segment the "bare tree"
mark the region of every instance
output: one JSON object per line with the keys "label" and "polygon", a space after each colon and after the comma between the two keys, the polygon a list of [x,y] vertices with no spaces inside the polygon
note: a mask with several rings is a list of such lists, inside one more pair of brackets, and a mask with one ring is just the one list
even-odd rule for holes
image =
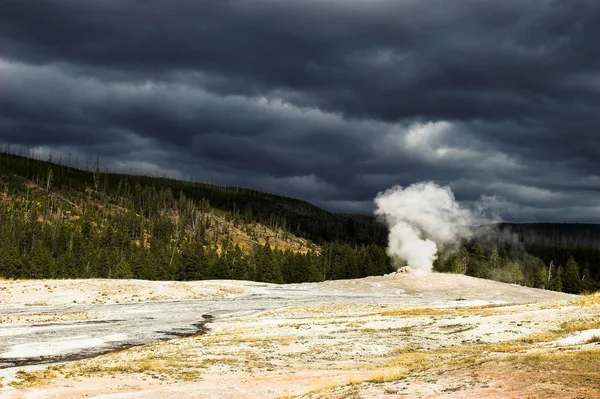
{"label": "bare tree", "polygon": [[97,191],[99,190],[101,174],[100,176],[99,159],[99,157],[97,157],[96,162],[95,168],[93,176],[94,182],[95,191]]}
{"label": "bare tree", "polygon": [[48,194],[49,192],[50,186],[52,185],[53,179],[53,171],[51,167],[49,167],[48,176],[47,174],[46,190]]}

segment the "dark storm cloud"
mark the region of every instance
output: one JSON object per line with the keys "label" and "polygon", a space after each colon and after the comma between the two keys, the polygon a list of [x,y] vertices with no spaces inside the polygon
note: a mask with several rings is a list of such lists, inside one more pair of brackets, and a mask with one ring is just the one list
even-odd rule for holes
{"label": "dark storm cloud", "polygon": [[595,1],[507,0],[500,2],[469,0],[374,0],[328,1],[306,0],[110,1],[40,0],[33,2],[6,0],[0,3],[0,140],[34,147],[41,152],[71,152],[86,157],[100,156],[106,166],[134,172],[162,174],[249,186],[309,199],[326,207],[368,211],[373,194],[390,186],[428,180],[453,186],[458,198],[466,202],[494,195],[504,217],[519,220],[563,220],[600,221],[599,196],[600,53],[595,38],[600,37],[600,4]]}

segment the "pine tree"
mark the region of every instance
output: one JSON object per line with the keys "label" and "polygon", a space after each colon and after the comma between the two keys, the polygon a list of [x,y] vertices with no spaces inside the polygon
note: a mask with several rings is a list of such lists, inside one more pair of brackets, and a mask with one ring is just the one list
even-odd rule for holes
{"label": "pine tree", "polygon": [[52,259],[50,249],[41,243],[38,243],[36,250],[31,253],[26,260],[26,266],[25,277],[34,279],[45,278],[50,278],[55,277],[50,275],[50,271],[53,260]]}
{"label": "pine tree", "polygon": [[508,282],[516,284],[521,284],[524,277],[521,267],[518,262],[510,262],[508,268],[509,281]]}
{"label": "pine tree", "polygon": [[178,257],[178,274],[179,278],[185,281],[189,281],[200,280],[208,278],[208,273],[206,273],[206,260],[203,246],[200,243],[194,242],[183,246],[180,257]]}
{"label": "pine tree", "polygon": [[453,273],[466,274],[469,266],[471,262],[469,253],[466,248],[462,247],[456,257],[453,260],[450,271]]}
{"label": "pine tree", "polygon": [[231,278],[237,280],[250,280],[250,275],[248,261],[248,256],[244,255],[240,247],[237,244],[234,248],[234,258],[232,262]]}
{"label": "pine tree", "polygon": [[579,271],[579,266],[572,256],[568,260],[566,265],[565,272],[563,277],[563,281],[564,291],[568,293],[579,294],[582,290]]}
{"label": "pine tree", "polygon": [[274,283],[283,283],[283,278],[280,264],[275,260],[274,251],[272,251],[268,242],[266,242],[264,246],[258,246],[254,253],[254,257],[256,264],[256,274],[255,281]]}
{"label": "pine tree", "polygon": [[310,251],[305,255],[301,257],[305,259],[306,265],[305,278],[304,282],[318,282],[323,280],[321,267],[320,266],[320,260],[318,256],[314,252]]}
{"label": "pine tree", "polygon": [[476,243],[471,249],[471,253],[470,253],[468,270],[467,274],[473,276],[482,278],[486,276],[488,271],[487,268],[487,259],[484,247],[480,243]]}
{"label": "pine tree", "polygon": [[115,266],[112,272],[112,278],[119,279],[131,279],[133,278],[133,274],[131,269],[131,265],[129,263],[126,259],[121,259]]}
{"label": "pine tree", "polygon": [[582,292],[588,291],[592,289],[594,282],[592,277],[590,273],[589,265],[585,264],[587,265],[583,268],[581,275],[582,274],[581,286]]}
{"label": "pine tree", "polygon": [[547,287],[548,281],[548,269],[543,262],[544,261],[539,260],[541,261],[541,267],[539,267],[535,272],[534,279],[534,287],[543,289]]}
{"label": "pine tree", "polygon": [[341,249],[342,253],[341,278],[347,279],[351,279],[360,277],[358,265],[357,251],[347,244],[343,244]]}
{"label": "pine tree", "polygon": [[502,260],[497,249],[498,248],[494,248],[491,253],[489,257],[488,265],[491,270],[496,270],[501,268],[502,266]]}
{"label": "pine tree", "polygon": [[548,281],[547,289],[555,291],[563,291],[562,266],[559,266],[556,268],[556,272],[553,273],[549,282]]}
{"label": "pine tree", "polygon": [[217,279],[221,280],[230,279],[231,275],[230,268],[227,256],[222,255],[214,258],[211,263],[210,274],[210,279]]}
{"label": "pine tree", "polygon": [[17,247],[11,242],[5,240],[0,248],[0,277],[7,278],[19,278],[24,277],[23,268],[23,263]]}

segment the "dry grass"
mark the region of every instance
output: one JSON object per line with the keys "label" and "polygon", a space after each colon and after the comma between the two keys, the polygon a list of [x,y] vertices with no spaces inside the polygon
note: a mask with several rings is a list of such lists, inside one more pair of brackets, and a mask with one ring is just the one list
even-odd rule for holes
{"label": "dry grass", "polygon": [[419,352],[412,352],[404,353],[391,360],[388,365],[394,368],[398,368],[406,374],[413,373],[419,371],[424,371],[434,366],[437,361],[441,360],[443,356],[443,352],[427,352],[421,351]]}
{"label": "dry grass", "polygon": [[551,383],[567,387],[594,387],[600,390],[600,351],[596,350],[583,350],[585,351],[565,352],[558,351],[512,356],[505,360],[514,369],[520,369],[526,372],[532,372],[536,374],[540,380],[535,383]]}
{"label": "dry grass", "polygon": [[[451,314],[454,309],[447,309],[425,308],[415,308],[411,309],[400,309],[388,310],[376,313],[373,315],[387,316],[438,316],[447,315]],[[364,315],[366,317],[374,316],[370,314],[368,315]]]}
{"label": "dry grass", "polygon": [[219,335],[209,336],[203,339],[203,343],[207,345],[223,345],[235,347],[239,347],[241,345],[248,345],[249,347],[261,349],[269,348],[275,346],[287,346],[297,340],[297,337],[291,336],[245,336],[241,334],[217,334]]}
{"label": "dry grass", "polygon": [[408,374],[406,371],[393,370],[391,371],[383,372],[379,375],[372,378],[366,381],[372,383],[382,383],[401,380],[406,378]]}
{"label": "dry grass", "polygon": [[[583,309],[568,303],[565,310],[549,321],[530,314],[540,309],[540,305],[532,306],[498,304],[460,308],[402,308],[398,305],[327,304],[323,305],[297,306],[262,313],[251,323],[233,319],[224,330],[216,329],[207,335],[152,344],[36,372],[19,374],[18,387],[34,387],[44,385],[56,378],[59,385],[72,380],[123,375],[132,380],[150,378],[171,382],[196,381],[203,377],[225,374],[229,372],[263,372],[275,370],[281,373],[300,367],[316,370],[348,366],[360,376],[360,381],[336,387],[331,386],[314,394],[323,398],[359,397],[363,384],[392,386],[394,381],[408,379],[412,381],[427,375],[464,375],[478,372],[483,368],[493,373],[495,363],[503,365],[505,372],[514,374],[517,367],[534,372],[538,363],[541,370],[551,370],[552,365],[562,367],[584,386],[597,382],[597,378],[589,376],[597,366],[592,356],[561,353],[539,343],[552,341],[571,333],[600,327],[600,320],[594,316],[595,308]],[[479,330],[462,337],[457,335],[486,323],[493,324],[497,322],[499,335],[507,328],[512,329],[506,334],[497,336],[495,330]],[[512,339],[532,331],[543,331],[527,337],[499,343],[484,343],[484,339]],[[578,371],[574,367],[579,360],[586,364]],[[567,318],[574,320],[559,325],[557,321]],[[498,317],[482,319],[490,314]],[[600,342],[600,338],[594,337],[594,342]],[[501,318],[509,314],[507,321]],[[283,348],[293,343],[293,347]]]}
{"label": "dry grass", "polygon": [[82,312],[66,312],[64,313],[22,313],[5,315],[0,317],[0,324],[2,320],[6,323],[47,323],[71,321],[88,321],[97,318],[97,314]]}
{"label": "dry grass", "polygon": [[555,329],[531,335],[530,336],[518,339],[517,342],[529,344],[554,341],[563,337],[569,334],[572,334],[581,331],[600,328],[600,320],[596,319],[587,320],[570,322],[563,322],[558,329]]}
{"label": "dry grass", "polygon": [[513,342],[498,342],[500,343],[487,344],[482,348],[489,353],[518,353],[527,350],[529,346],[527,346]]}
{"label": "dry grass", "polygon": [[[437,374],[452,373],[457,370],[471,370],[475,372],[485,364],[490,365],[501,363],[507,368],[515,370],[529,369],[539,371],[546,370],[555,374],[557,369],[563,371],[573,378],[569,386],[600,387],[600,351],[584,351],[565,353],[558,351],[542,351],[533,344],[552,341],[571,333],[600,327],[600,320],[584,320],[570,323],[562,323],[559,328],[524,338],[511,341],[496,343],[476,344],[457,346],[436,351],[418,351],[414,345],[408,345],[393,352],[392,359],[381,365],[386,370],[379,376],[367,381],[378,384],[401,380],[419,373],[425,372]],[[588,343],[600,342],[600,337],[593,337]],[[553,381],[559,383],[561,379],[553,374]]]}
{"label": "dry grass", "polygon": [[31,388],[45,386],[48,382],[60,375],[59,366],[51,366],[46,369],[32,372],[28,372],[21,370],[16,373],[16,379],[9,384],[14,388],[20,389],[25,388]]}
{"label": "dry grass", "polygon": [[38,302],[29,303],[25,303],[24,306],[48,306],[48,303],[45,301],[36,301]]}
{"label": "dry grass", "polygon": [[29,372],[21,371],[17,373],[17,379],[10,384],[17,389],[32,388],[47,385],[50,381],[60,379],[70,381],[94,377],[112,376],[119,375],[137,376],[141,379],[151,378],[176,382],[195,381],[200,379],[202,370],[206,366],[196,357],[194,353],[186,350],[180,350],[181,345],[177,343],[170,346],[168,342],[152,344],[142,347],[132,348],[124,351],[101,356],[74,363],[51,366],[47,369]]}
{"label": "dry grass", "polygon": [[476,306],[460,308],[452,308],[448,309],[444,308],[429,308],[395,309],[382,311],[375,314],[369,314],[363,316],[371,316],[375,315],[388,316],[466,316],[487,316],[499,313],[498,312],[499,308],[505,308],[515,306],[511,304],[492,304],[488,305]]}
{"label": "dry grass", "polygon": [[586,295],[582,295],[581,297],[574,300],[574,303],[580,306],[600,306],[600,292],[596,292],[596,293]]}
{"label": "dry grass", "polygon": [[593,336],[585,342],[586,344],[599,343],[600,343],[600,336]]}
{"label": "dry grass", "polygon": [[[397,351],[393,360],[387,363],[381,374],[359,383],[352,383],[311,392],[301,397],[320,398],[350,398],[356,392],[360,393],[362,388],[377,386],[385,395],[387,391],[398,393],[387,384],[403,380],[418,384],[434,376],[455,375],[482,381],[487,379],[490,374],[501,380],[503,389],[510,387],[510,397],[552,398],[556,397],[557,392],[568,389],[570,394],[563,397],[571,398],[598,397],[600,393],[600,350],[591,350],[564,352],[560,350],[531,352],[534,348],[514,341],[505,343],[463,346],[434,352],[416,352],[409,346]],[[482,384],[478,389],[484,390],[488,388],[487,384]],[[445,388],[449,392],[456,388]],[[471,397],[480,397],[475,394]]]}
{"label": "dry grass", "polygon": [[585,330],[591,329],[595,329],[600,328],[600,319],[593,319],[591,320],[587,320],[576,322],[570,323],[572,322],[566,322],[562,323],[559,330],[565,333],[573,333]]}
{"label": "dry grass", "polygon": [[[12,385],[18,389],[41,387],[53,380],[74,381],[90,378],[112,377],[118,375],[141,380],[151,378],[172,383],[196,381],[200,380],[206,369],[215,366],[247,371],[262,370],[274,370],[274,365],[266,360],[265,353],[281,345],[287,345],[296,338],[287,336],[247,337],[242,335],[218,334],[218,335],[194,337],[150,344],[73,363],[54,366],[44,370],[28,372],[20,372]],[[202,349],[207,346],[216,346],[224,343],[226,348],[233,348],[217,354],[209,355]]]}

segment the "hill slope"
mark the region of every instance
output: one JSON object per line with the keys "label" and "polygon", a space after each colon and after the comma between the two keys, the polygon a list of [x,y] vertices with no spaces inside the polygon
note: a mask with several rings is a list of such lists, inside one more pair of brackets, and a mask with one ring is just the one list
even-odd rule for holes
{"label": "hill slope", "polygon": [[[83,169],[0,152],[0,200],[5,204],[0,214],[1,230],[4,238],[0,258],[7,260],[0,268],[0,277],[136,277],[150,279],[176,279],[237,278],[273,282],[297,282],[359,277],[388,273],[392,268],[383,248],[387,240],[387,229],[372,216],[334,213],[324,210],[304,201],[237,187],[227,187],[172,179],[102,172],[97,165]],[[475,236],[484,247],[479,251],[472,242],[467,245],[470,253],[457,260],[456,254],[442,254],[437,269],[504,281],[573,292],[596,288],[600,279],[600,225],[547,224],[501,224],[481,227]],[[572,256],[578,264],[569,281],[584,280],[574,286],[565,286],[567,263]],[[552,260],[560,280],[550,281],[543,276],[553,276],[548,266]]]}
{"label": "hill slope", "polygon": [[[589,283],[587,289],[597,289],[600,278],[600,224],[540,223],[501,223],[477,228],[474,234],[477,240],[487,248],[497,248],[500,254],[506,253],[509,258],[531,263],[534,256],[548,267],[552,263],[556,271],[567,273],[566,267],[571,259],[577,261],[579,268],[579,275],[582,287]],[[543,272],[547,275],[552,271],[547,269]]]}
{"label": "hill slope", "polygon": [[586,264],[600,264],[600,224],[564,223],[500,223],[486,227],[487,234],[490,240],[494,241],[498,247],[504,246],[515,248],[520,247],[529,253],[549,261],[553,260],[557,263],[565,264],[570,255],[577,256],[579,262]]}
{"label": "hill slope", "polygon": [[[0,217],[0,276],[26,278],[104,277],[176,280],[194,280],[210,278],[230,278],[282,283],[358,277],[390,272],[390,265],[383,249],[374,245],[358,246],[356,237],[343,243],[330,243],[321,238],[318,245],[293,233],[312,231],[316,219],[330,230],[336,227],[334,222],[327,224],[326,220],[350,220],[346,217],[329,213],[305,202],[244,189],[220,187],[211,185],[160,178],[103,173],[96,167],[94,172],[10,154],[0,156],[0,183],[2,187]],[[354,233],[358,223],[352,223]]]}
{"label": "hill slope", "polygon": [[305,201],[244,188],[223,186],[164,178],[102,172],[98,166],[88,166],[84,169],[34,159],[24,156],[2,153],[0,157],[0,173],[3,179],[16,184],[12,189],[18,189],[24,179],[35,182],[44,188],[48,182],[49,170],[53,172],[50,181],[51,188],[63,191],[83,191],[92,187],[98,192],[119,197],[126,202],[135,192],[136,186],[169,189],[177,200],[183,195],[194,202],[207,201],[213,207],[242,217],[247,221],[254,221],[273,228],[280,228],[319,244],[327,242],[347,242],[352,245],[376,243],[380,245],[385,245],[387,237],[386,227],[368,215],[345,214],[329,212]]}

